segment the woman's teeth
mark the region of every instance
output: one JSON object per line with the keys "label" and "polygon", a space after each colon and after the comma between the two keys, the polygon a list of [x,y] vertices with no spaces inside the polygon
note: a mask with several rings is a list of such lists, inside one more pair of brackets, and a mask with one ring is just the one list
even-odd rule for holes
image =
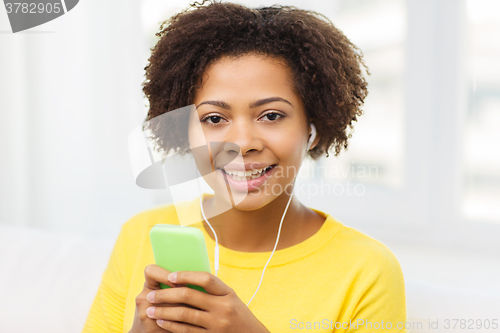
{"label": "woman's teeth", "polygon": [[260,177],[272,167],[273,166],[270,166],[260,169],[244,171],[228,171],[224,170],[225,173],[231,176],[234,180],[239,181],[246,181],[258,178]]}

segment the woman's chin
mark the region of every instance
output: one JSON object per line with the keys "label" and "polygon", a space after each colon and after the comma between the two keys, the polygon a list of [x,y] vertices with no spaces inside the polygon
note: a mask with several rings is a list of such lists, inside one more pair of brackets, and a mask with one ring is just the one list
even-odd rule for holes
{"label": "woman's chin", "polygon": [[228,192],[225,188],[221,191],[214,190],[214,194],[216,198],[216,205],[219,209],[223,210],[227,210],[233,208],[243,211],[251,211],[259,209],[265,206],[273,200],[272,196],[267,195],[262,191],[251,191],[247,193],[243,193],[238,191],[232,191]]}

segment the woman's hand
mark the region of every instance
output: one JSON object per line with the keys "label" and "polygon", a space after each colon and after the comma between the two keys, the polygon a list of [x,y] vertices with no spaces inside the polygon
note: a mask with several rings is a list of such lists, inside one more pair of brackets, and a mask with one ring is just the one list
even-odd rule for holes
{"label": "woman's hand", "polygon": [[[144,269],[145,278],[145,282],[143,290],[136,298],[136,308],[134,320],[132,328],[128,333],[152,333],[156,332],[161,333],[170,332],[158,326],[156,321],[148,317],[146,311],[152,304],[147,299],[147,295],[151,292],[157,290],[161,290],[160,282],[165,284],[173,288],[179,287],[180,286],[167,280],[167,276],[171,273],[169,271],[156,265],[149,265]],[[181,304],[161,304],[155,303],[155,306],[164,307],[181,306]]]}
{"label": "woman's hand", "polygon": [[[151,320],[156,320],[157,327],[175,333],[201,332],[232,333],[240,332],[269,333],[267,329],[253,314],[230,287],[225,284],[218,277],[206,272],[181,271],[169,274],[166,283],[177,287],[166,289],[155,288],[146,296],[151,305],[147,310],[147,314]],[[209,294],[183,286],[189,284],[203,287]],[[171,306],[164,307],[165,303]],[[192,307],[189,307],[180,304],[186,304]]]}

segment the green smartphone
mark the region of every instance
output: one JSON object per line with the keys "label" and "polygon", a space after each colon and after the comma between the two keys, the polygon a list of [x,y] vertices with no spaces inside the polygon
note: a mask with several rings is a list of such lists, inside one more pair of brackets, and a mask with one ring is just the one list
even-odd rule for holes
{"label": "green smartphone", "polygon": [[[182,271],[205,271],[211,273],[210,263],[208,256],[207,249],[203,233],[198,229],[193,227],[163,224],[156,224],[150,231],[150,238],[153,250],[155,261],[157,265],[171,272]],[[206,292],[202,287],[189,284],[186,286],[201,291]],[[171,288],[167,285],[160,283],[162,289]]]}

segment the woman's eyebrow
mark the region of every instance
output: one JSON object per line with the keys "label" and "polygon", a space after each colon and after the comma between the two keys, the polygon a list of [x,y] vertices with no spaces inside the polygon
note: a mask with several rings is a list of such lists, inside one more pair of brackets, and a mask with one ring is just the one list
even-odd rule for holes
{"label": "woman's eyebrow", "polygon": [[270,97],[268,98],[263,99],[250,103],[249,106],[250,108],[254,108],[271,102],[277,101],[281,101],[287,103],[291,106],[293,107],[292,103],[285,99],[280,97]]}
{"label": "woman's eyebrow", "polygon": [[[253,108],[264,105],[265,104],[277,101],[281,101],[287,103],[293,107],[292,103],[285,99],[280,97],[271,97],[259,100],[249,103],[249,108]],[[204,101],[196,106],[196,108],[200,107],[202,105],[207,104],[230,110],[230,105],[223,101]]]}
{"label": "woman's eyebrow", "polygon": [[202,105],[207,104],[216,106],[222,108],[226,109],[230,109],[230,107],[226,102],[220,101],[204,101],[196,106],[196,108],[200,107]]}

